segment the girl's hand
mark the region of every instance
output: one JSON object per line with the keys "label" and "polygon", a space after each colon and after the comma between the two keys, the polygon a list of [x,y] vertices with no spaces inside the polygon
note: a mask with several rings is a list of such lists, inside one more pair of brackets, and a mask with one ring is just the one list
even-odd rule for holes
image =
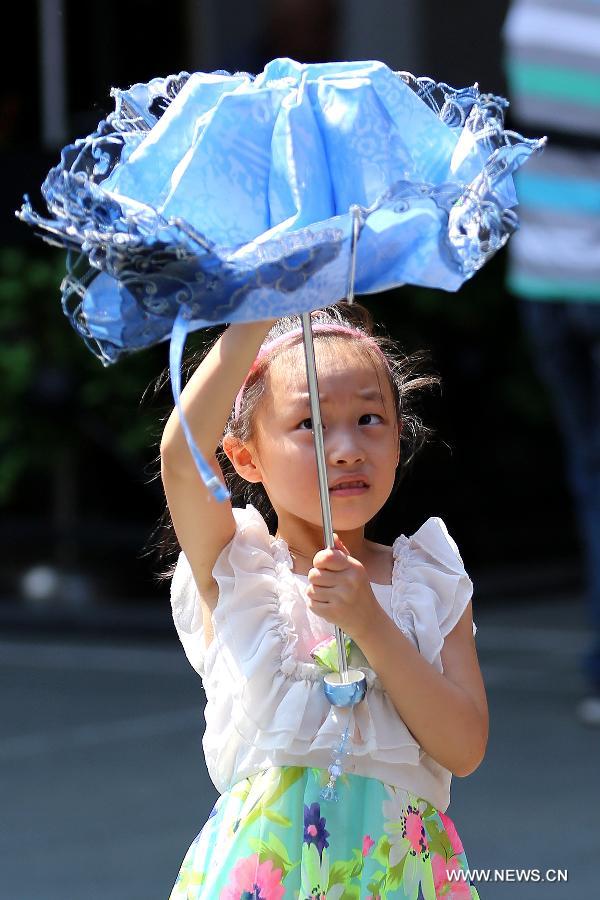
{"label": "girl's hand", "polygon": [[309,583],[307,594],[311,611],[328,621],[338,626],[360,646],[360,637],[368,632],[374,621],[381,613],[382,609],[373,592],[366,572],[361,562],[352,557],[338,535],[334,533],[335,548],[318,551],[313,558],[313,566],[308,574]]}

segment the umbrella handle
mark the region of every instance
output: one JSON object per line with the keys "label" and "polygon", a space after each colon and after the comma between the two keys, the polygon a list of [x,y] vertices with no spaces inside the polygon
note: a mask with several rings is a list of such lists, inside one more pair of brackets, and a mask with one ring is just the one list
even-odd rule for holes
{"label": "umbrella handle", "polygon": [[[320,409],[318,383],[310,312],[303,312],[301,316],[304,344],[307,376],[318,478],[325,544],[327,548],[334,549],[333,529],[327,476],[322,423]],[[356,253],[358,240],[363,221],[360,207],[352,204],[350,211],[352,218],[352,228],[349,278],[347,292],[347,302],[351,304],[354,298],[354,293],[356,266]],[[337,624],[335,630],[340,675],[343,684],[348,684],[348,670],[345,649],[345,634]]]}
{"label": "umbrella handle", "polygon": [[[323,524],[325,544],[327,548],[334,549],[334,543],[332,519],[326,469],[322,423],[320,411],[319,395],[310,312],[306,312],[301,315],[302,321],[306,366],[313,432]],[[336,624],[335,631],[338,652],[339,672],[343,683],[348,684],[348,672],[345,648],[345,635],[341,628]]]}

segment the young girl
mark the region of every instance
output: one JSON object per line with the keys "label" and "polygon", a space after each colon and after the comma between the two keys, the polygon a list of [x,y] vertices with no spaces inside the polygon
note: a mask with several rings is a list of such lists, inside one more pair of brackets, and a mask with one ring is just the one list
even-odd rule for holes
{"label": "young girl", "polygon": [[[482,763],[488,736],[487,704],[475,647],[471,600],[473,587],[454,542],[440,517],[430,517],[410,538],[400,533],[390,548],[366,539],[363,531],[391,496],[407,448],[416,447],[426,431],[410,407],[414,396],[438,379],[415,374],[414,359],[394,353],[392,341],[372,334],[372,319],[363,306],[341,303],[312,315],[335,548],[325,549],[299,316],[227,327],[182,391],[182,406],[199,447],[223,481],[215,449],[219,443],[236,474],[256,492],[242,509],[214,500],[197,473],[175,410],[166,424],[161,444],[161,472],[171,518],[181,550],[172,579],[171,599],[175,625],[189,661],[202,678],[207,700],[203,743],[208,771],[221,796],[184,859],[169,900],[278,900],[283,897],[370,900],[378,898],[479,898],[467,874],[467,859],[454,824],[447,815],[451,775],[467,776]],[[367,697],[350,712],[331,705],[323,692],[323,675],[335,668],[335,624],[348,635],[349,665],[367,674]],[[349,752],[337,781],[337,803],[320,797],[343,726],[351,721]],[[272,535],[260,509],[268,519],[276,517],[276,533]]]}

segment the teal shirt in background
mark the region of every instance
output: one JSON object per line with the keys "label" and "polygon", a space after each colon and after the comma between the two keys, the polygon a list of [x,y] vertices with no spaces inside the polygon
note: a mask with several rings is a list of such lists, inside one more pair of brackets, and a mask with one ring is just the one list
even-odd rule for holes
{"label": "teal shirt in background", "polygon": [[549,141],[543,153],[531,158],[515,178],[519,200],[520,229],[509,241],[508,288],[523,299],[590,301],[600,302],[600,0],[516,0],[511,5],[504,27],[505,64],[514,121],[526,132],[531,129],[548,133]]}

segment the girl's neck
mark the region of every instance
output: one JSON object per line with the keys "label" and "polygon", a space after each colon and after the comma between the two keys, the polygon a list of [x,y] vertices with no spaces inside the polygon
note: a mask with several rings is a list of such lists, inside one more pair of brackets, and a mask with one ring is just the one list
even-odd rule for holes
{"label": "girl's neck", "polygon": [[[279,526],[275,537],[284,540],[289,550],[295,574],[306,575],[312,567],[314,555],[325,547],[322,526],[316,527],[302,520],[286,517],[278,514]],[[365,540],[364,533],[364,525],[360,528],[344,532],[336,532],[348,550],[350,555],[361,562],[372,580],[381,583],[391,583],[391,570],[393,562],[391,548]]]}
{"label": "girl's neck", "polygon": [[[276,537],[284,540],[288,546],[292,555],[308,563],[308,568],[312,568],[312,561],[316,553],[325,547],[323,529],[321,525],[315,526],[294,516],[278,513],[278,527]],[[364,525],[359,528],[343,532],[336,532],[348,550],[351,556],[362,561],[363,557],[368,553],[368,544],[364,537]]]}
{"label": "girl's neck", "polygon": [[[382,585],[390,585],[392,581],[394,559],[393,558],[393,548],[383,545],[365,541],[364,551],[359,556],[354,553],[349,554],[362,563],[367,573],[370,582]],[[292,570],[294,574],[306,576],[313,567],[312,563],[315,554],[308,556],[299,552],[286,541],[292,561]],[[283,539],[279,533],[275,537]]]}

